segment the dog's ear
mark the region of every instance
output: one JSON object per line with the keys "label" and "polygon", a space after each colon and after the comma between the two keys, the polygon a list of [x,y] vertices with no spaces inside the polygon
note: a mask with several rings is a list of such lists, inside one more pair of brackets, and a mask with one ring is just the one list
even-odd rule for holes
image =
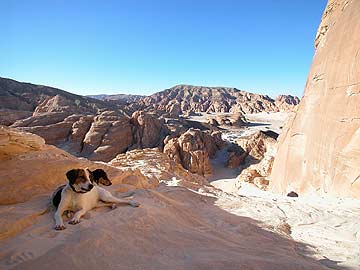
{"label": "dog's ear", "polygon": [[73,169],[71,170],[66,173],[66,175],[68,179],[71,184],[74,184],[77,178],[79,173],[79,169]]}
{"label": "dog's ear", "polygon": [[99,183],[103,185],[108,186],[112,185],[112,183],[109,179],[106,173],[103,169],[95,169],[97,170],[93,171],[95,182],[96,180],[99,185]]}
{"label": "dog's ear", "polygon": [[97,170],[93,171],[94,175],[94,177],[99,179],[100,178],[108,179],[106,172],[102,169],[95,169]]}

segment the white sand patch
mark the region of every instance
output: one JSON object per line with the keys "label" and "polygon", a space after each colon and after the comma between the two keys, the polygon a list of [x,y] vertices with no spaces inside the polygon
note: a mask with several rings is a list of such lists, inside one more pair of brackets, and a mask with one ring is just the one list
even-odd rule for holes
{"label": "white sand patch", "polygon": [[272,231],[276,231],[286,234],[284,228],[290,232],[288,236],[298,242],[302,242],[311,247],[315,254],[314,257],[325,265],[333,269],[360,269],[360,200],[352,199],[342,199],[323,197],[310,196],[294,198],[287,197],[259,190],[254,185],[245,183],[239,191],[233,185],[234,181],[229,179],[225,180],[219,180],[212,183],[215,186],[232,195],[228,197],[222,197],[215,203],[220,207],[231,213],[241,216],[245,216],[259,220],[263,223],[264,227]]}

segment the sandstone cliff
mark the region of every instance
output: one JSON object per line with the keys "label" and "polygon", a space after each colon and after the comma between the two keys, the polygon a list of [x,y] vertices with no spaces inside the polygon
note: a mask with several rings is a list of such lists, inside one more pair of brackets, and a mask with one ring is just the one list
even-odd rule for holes
{"label": "sandstone cliff", "polygon": [[279,149],[275,161],[271,177],[271,186],[273,190],[284,193],[293,190],[301,194],[305,192],[316,192],[325,193],[337,196],[350,196],[360,198],[360,15],[360,1],[353,1],[331,0],[328,4],[322,18],[316,38],[315,45],[316,51],[305,88],[304,96],[301,101],[296,114],[284,130],[281,136]]}

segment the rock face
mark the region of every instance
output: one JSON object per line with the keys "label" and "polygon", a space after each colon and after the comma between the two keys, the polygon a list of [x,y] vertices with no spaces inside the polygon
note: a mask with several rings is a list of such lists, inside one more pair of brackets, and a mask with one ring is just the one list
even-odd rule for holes
{"label": "rock face", "polygon": [[290,121],[280,137],[279,148],[271,176],[271,188],[275,191],[285,194],[290,191],[294,191],[300,195],[305,192],[316,192],[325,193],[336,196],[347,196],[360,198],[360,79],[360,1],[349,1],[333,0],[328,3],[320,24],[315,43],[316,51],[306,85],[304,96],[299,105],[295,117]]}
{"label": "rock face", "polygon": [[276,101],[265,95],[254,94],[236,89],[237,88],[212,87],[208,87],[185,85],[179,85],[174,87],[152,95],[143,99],[142,102],[144,107],[151,108],[161,111],[172,112],[176,114],[194,112],[237,112],[244,113],[273,112],[275,111],[292,109],[299,102],[298,98],[286,96],[288,98],[279,98],[278,103],[280,107],[277,106]]}
{"label": "rock face", "polygon": [[135,142],[135,148],[149,148],[157,146],[162,145],[164,138],[168,135],[168,131],[163,122],[156,118],[152,116],[141,111],[135,111],[132,115],[130,122],[133,128],[133,134]]}
{"label": "rock face", "polygon": [[20,120],[15,122],[11,127],[16,127],[22,130],[36,134],[44,138],[46,143],[54,145],[61,148],[74,155],[89,158],[88,159],[108,162],[119,154],[123,153],[129,149],[141,148],[162,147],[164,138],[168,135],[168,131],[163,122],[153,116],[140,112],[135,112],[131,118],[113,111],[105,111],[96,115],[88,115],[78,114],[70,115],[66,112],[58,112],[44,113]]}
{"label": "rock face", "polygon": [[210,163],[210,158],[214,157],[216,151],[223,147],[224,143],[221,137],[221,133],[217,132],[213,132],[211,133],[193,129],[189,129],[188,131],[183,134],[179,137],[168,140],[164,147],[164,153],[177,163],[182,165],[186,169],[190,171],[191,173],[195,173],[203,176],[212,174],[212,167]]}

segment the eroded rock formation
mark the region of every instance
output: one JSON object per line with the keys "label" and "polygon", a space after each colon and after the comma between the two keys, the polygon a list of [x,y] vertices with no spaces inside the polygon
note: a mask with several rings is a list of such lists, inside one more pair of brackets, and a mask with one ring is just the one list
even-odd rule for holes
{"label": "eroded rock formation", "polygon": [[221,133],[217,132],[206,132],[194,129],[190,129],[179,137],[170,139],[165,141],[167,141],[164,147],[164,153],[177,163],[182,165],[186,169],[193,173],[204,175],[210,175],[212,172],[212,167],[210,162],[210,158],[214,157],[216,151],[223,147],[224,143],[221,137]]}
{"label": "eroded rock formation", "polygon": [[301,195],[305,192],[316,192],[325,193],[337,196],[348,196],[360,198],[360,52],[360,1],[331,0],[328,4],[322,18],[315,41],[315,54],[306,85],[304,95],[297,110],[296,114],[281,134],[278,151],[271,176],[271,186],[273,190],[285,194],[290,191],[294,191]]}
{"label": "eroded rock formation", "polygon": [[177,115],[181,113],[187,114],[190,112],[224,112],[245,113],[272,112],[282,110],[292,110],[298,103],[298,98],[290,96],[284,96],[274,101],[270,96],[255,94],[233,88],[219,87],[208,87],[185,85],[179,85],[174,87],[154,94],[143,99],[142,101],[144,108],[152,108],[156,110],[163,111]]}
{"label": "eroded rock formation", "polygon": [[244,182],[253,184],[259,188],[265,190],[269,187],[269,180],[276,152],[277,144],[276,137],[277,139],[277,134],[270,131],[258,131],[250,136],[241,138],[236,141],[241,146],[242,152],[237,149],[230,151],[228,163],[228,167],[233,168],[240,167],[242,170],[236,179],[235,186],[239,189]]}
{"label": "eroded rock formation", "polygon": [[15,122],[11,127],[16,127],[22,130],[36,134],[44,138],[46,143],[55,145],[65,150],[74,155],[86,157],[92,160],[96,160],[108,162],[118,154],[123,153],[129,149],[142,148],[161,147],[165,138],[169,132],[163,122],[155,117],[140,111],[135,112],[131,117],[112,111],[105,111],[95,116],[91,115],[76,114],[70,115],[66,112],[56,112],[44,113],[20,120]]}

